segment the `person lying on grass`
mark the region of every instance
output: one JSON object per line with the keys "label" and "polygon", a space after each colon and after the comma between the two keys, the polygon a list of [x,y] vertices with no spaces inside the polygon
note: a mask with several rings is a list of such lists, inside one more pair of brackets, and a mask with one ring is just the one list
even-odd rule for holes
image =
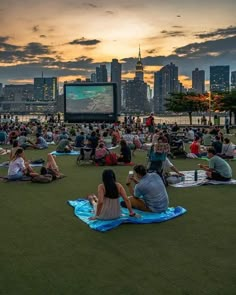
{"label": "person lying on grass", "polygon": [[90,220],[100,219],[103,220],[107,220],[120,218],[121,214],[121,209],[120,204],[119,197],[122,197],[129,211],[129,215],[132,217],[139,217],[139,215],[132,211],[131,204],[127,196],[124,187],[120,183],[116,182],[116,177],[114,171],[110,169],[107,169],[103,171],[102,177],[103,183],[98,185],[98,196],[93,194],[88,196],[88,199],[94,208],[95,216],[91,217]]}
{"label": "person lying on grass", "polygon": [[20,180],[22,179],[26,176],[34,177],[38,175],[32,168],[27,161],[25,161],[24,151],[22,148],[18,148],[15,152],[15,153],[12,159],[9,164],[8,172],[8,176],[9,180]]}
{"label": "person lying on grass", "polygon": [[220,181],[229,181],[232,177],[232,170],[229,164],[223,159],[216,155],[216,153],[215,149],[211,147],[212,148],[208,148],[208,155],[207,153],[209,160],[209,165],[207,165],[199,164],[199,167],[206,171],[207,178],[210,179]]}
{"label": "person lying on grass", "polygon": [[53,180],[59,179],[64,177],[64,176],[60,171],[58,166],[56,162],[56,156],[53,155],[49,153],[47,156],[47,161],[46,166],[42,167],[40,173],[42,175],[51,175]]}

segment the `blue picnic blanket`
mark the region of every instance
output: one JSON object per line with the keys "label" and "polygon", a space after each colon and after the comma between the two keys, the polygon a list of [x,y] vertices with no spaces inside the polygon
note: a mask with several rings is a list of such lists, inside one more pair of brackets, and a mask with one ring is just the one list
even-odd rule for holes
{"label": "blue picnic blanket", "polygon": [[51,152],[50,154],[58,156],[62,156],[66,155],[71,156],[76,156],[80,155],[80,151],[72,151],[69,153],[59,153],[56,151]]}
{"label": "blue picnic blanket", "polygon": [[71,200],[67,203],[74,208],[74,213],[79,219],[88,224],[90,228],[99,231],[104,232],[112,229],[117,227],[123,223],[131,223],[142,224],[162,222],[175,218],[182,215],[188,211],[180,206],[168,208],[165,212],[161,213],[150,213],[137,210],[133,210],[142,216],[139,218],[129,216],[129,211],[125,208],[121,208],[122,213],[120,218],[111,220],[89,220],[89,217],[94,216],[92,207],[88,200],[84,199],[79,199],[75,200]]}

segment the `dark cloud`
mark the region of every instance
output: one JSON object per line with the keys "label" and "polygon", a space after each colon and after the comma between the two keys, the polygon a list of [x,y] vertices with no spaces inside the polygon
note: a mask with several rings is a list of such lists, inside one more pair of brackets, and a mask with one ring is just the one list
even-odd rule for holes
{"label": "dark cloud", "polygon": [[156,53],[156,49],[149,49],[151,50],[146,50],[147,53],[150,54]]}
{"label": "dark cloud", "polygon": [[38,32],[39,30],[39,25],[35,25],[34,27],[33,25],[32,31],[34,32]]}
{"label": "dark cloud", "polygon": [[65,76],[80,76],[80,75],[84,76],[89,77],[91,73],[95,71],[95,68],[101,63],[94,63],[92,59],[85,56],[81,56],[72,61],[64,62],[59,61],[55,58],[47,57],[40,57],[37,62],[33,62],[25,64],[15,65],[4,67],[0,66],[0,77],[1,81],[4,80],[8,80],[11,76],[11,80],[32,79],[38,76],[43,72],[45,76],[58,76],[56,77]]}
{"label": "dark cloud", "polygon": [[3,43],[9,40],[11,38],[8,36],[0,36],[0,43]]}
{"label": "dark cloud", "polygon": [[213,40],[200,43],[193,43],[176,49],[175,52],[178,55],[182,55],[185,57],[201,57],[205,55],[212,55],[218,56],[222,54],[234,53],[236,58],[236,45],[235,47],[236,41],[236,35],[235,37],[225,38],[226,39]]}
{"label": "dark cloud", "polygon": [[[38,43],[33,42],[21,47],[5,43],[8,40],[7,37],[0,37],[0,63],[8,63],[7,67],[0,66],[0,81],[3,82],[9,79],[31,79],[39,75],[42,71],[49,76],[72,76],[81,75],[88,78],[90,75],[101,62],[97,63],[93,59],[89,57],[89,53],[85,56],[80,56],[74,60],[65,61],[63,57],[63,52],[57,52],[52,56],[53,51],[52,47]],[[210,65],[230,65],[231,70],[236,70],[236,37],[232,37],[218,40],[211,40],[199,43],[192,43],[175,49],[172,55],[164,56],[157,56],[158,48],[151,48],[145,52],[148,56],[142,55],[142,61],[144,65],[144,70],[148,66],[164,66],[172,62],[179,68],[179,75],[184,75],[191,78],[191,73],[196,67],[206,71],[207,80],[209,76],[209,69]],[[134,73],[137,61],[137,57],[128,57],[121,60],[123,73]],[[111,60],[103,62],[109,67]],[[78,42],[85,41],[91,41],[83,38]],[[93,48],[93,46],[89,46],[88,49]],[[15,65],[16,62],[23,63]]]}
{"label": "dark cloud", "polygon": [[160,34],[163,34],[163,37],[180,37],[185,36],[185,33],[182,31],[176,31],[178,30],[174,31],[170,31],[164,30],[160,32],[162,33]]}
{"label": "dark cloud", "polygon": [[100,40],[94,39],[86,39],[83,37],[79,39],[76,39],[68,43],[68,44],[72,45],[76,45],[91,46],[95,45],[101,42]]}
{"label": "dark cloud", "polygon": [[1,37],[0,38],[0,49],[4,50],[2,51],[8,51],[16,50],[21,47],[14,45],[13,45],[5,42],[7,41],[11,38],[8,36],[3,36]]}
{"label": "dark cloud", "polygon": [[97,8],[97,5],[93,3],[83,3],[84,6],[87,6],[93,8]]}
{"label": "dark cloud", "polygon": [[26,55],[42,55],[49,54],[53,53],[50,48],[49,46],[41,44],[41,43],[36,42],[32,42],[30,43],[29,43],[25,46],[24,51]]}
{"label": "dark cloud", "polygon": [[42,35],[44,34],[40,35],[40,38],[46,38],[46,35]]}
{"label": "dark cloud", "polygon": [[[144,67],[147,66],[164,66],[172,62],[179,67],[179,75],[185,75],[191,79],[191,75],[192,71],[196,68],[202,69],[206,71],[206,79],[209,79],[209,67],[212,65],[230,65],[231,70],[236,70],[236,37],[233,37],[222,40],[213,40],[200,43],[193,43],[176,49],[174,53],[168,56],[151,56],[143,57],[142,60]],[[137,61],[137,58],[130,57],[122,59],[122,70],[126,72],[134,72]]]}
{"label": "dark cloud", "polygon": [[108,10],[107,9],[106,14],[113,15],[115,13],[112,11]]}
{"label": "dark cloud", "polygon": [[227,28],[220,28],[214,31],[210,32],[199,33],[194,36],[201,38],[199,39],[209,38],[213,38],[217,37],[221,38],[230,37],[236,36],[236,26],[231,26]]}
{"label": "dark cloud", "polygon": [[183,26],[175,25],[173,25],[172,28],[183,28]]}

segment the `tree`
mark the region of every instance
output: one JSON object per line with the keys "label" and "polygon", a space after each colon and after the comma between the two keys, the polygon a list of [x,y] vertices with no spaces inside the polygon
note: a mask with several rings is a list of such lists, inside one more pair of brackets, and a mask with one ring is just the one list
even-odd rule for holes
{"label": "tree", "polygon": [[214,102],[214,109],[216,110],[223,111],[227,111],[229,112],[230,122],[230,126],[232,123],[232,112],[234,115],[234,124],[236,124],[236,91],[235,89],[230,92],[227,93],[213,94]]}
{"label": "tree", "polygon": [[194,112],[205,111],[208,109],[209,105],[207,99],[207,95],[203,95],[192,93],[186,93],[188,94],[180,93],[172,93],[170,98],[167,99],[167,101],[166,106],[167,110],[179,113],[180,112],[187,112],[189,116],[190,124],[191,126],[192,124],[192,113]]}

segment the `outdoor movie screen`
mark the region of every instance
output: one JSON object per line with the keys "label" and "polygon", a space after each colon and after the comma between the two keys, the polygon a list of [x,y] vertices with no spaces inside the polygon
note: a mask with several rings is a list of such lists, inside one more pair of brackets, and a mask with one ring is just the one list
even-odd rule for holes
{"label": "outdoor movie screen", "polygon": [[102,85],[75,85],[69,84],[71,85],[65,85],[65,92],[66,108],[66,112],[75,114],[76,113],[102,113],[108,114],[114,112],[114,88],[112,84]]}

